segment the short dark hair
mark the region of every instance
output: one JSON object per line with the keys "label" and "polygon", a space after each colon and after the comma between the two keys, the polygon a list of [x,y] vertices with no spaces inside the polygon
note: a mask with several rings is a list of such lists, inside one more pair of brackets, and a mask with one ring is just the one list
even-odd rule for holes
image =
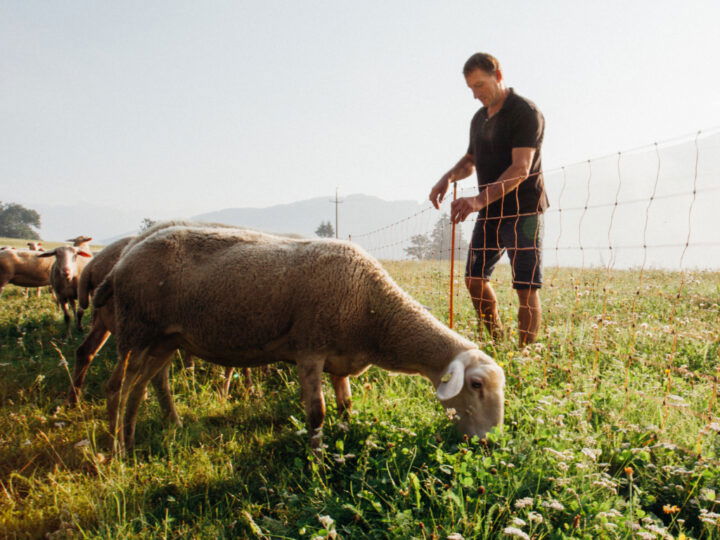
{"label": "short dark hair", "polygon": [[475,53],[467,60],[463,68],[463,75],[467,77],[472,72],[478,69],[480,69],[491,75],[495,74],[496,71],[500,69],[500,63],[495,57],[487,53]]}

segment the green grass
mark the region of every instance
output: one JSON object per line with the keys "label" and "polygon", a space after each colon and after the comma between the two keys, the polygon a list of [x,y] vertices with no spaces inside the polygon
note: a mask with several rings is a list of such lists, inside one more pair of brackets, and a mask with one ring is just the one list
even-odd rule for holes
{"label": "green grass", "polygon": [[[559,269],[546,269],[543,333],[538,343],[520,351],[512,340],[484,347],[504,366],[507,378],[505,427],[485,441],[458,439],[427,381],[419,377],[393,376],[376,368],[352,381],[355,411],[347,425],[336,417],[332,389],[327,385],[326,453],[322,459],[310,458],[297,378],[292,367],[278,365],[268,374],[255,373],[257,393],[246,396],[237,380],[230,399],[219,399],[220,368],[201,363],[193,373],[177,367],[171,377],[183,428],[164,429],[154,398],[148,399],[139,415],[136,452],[122,461],[109,459],[103,384],[115,363],[112,339],[92,365],[82,406],[71,411],[62,407],[79,334],[65,342],[60,314],[48,295],[25,298],[17,288],[8,287],[0,303],[0,537],[157,538],[327,538],[445,538],[456,532],[467,538],[497,538],[510,526],[536,538],[637,538],[639,533],[720,539],[717,515],[720,511],[720,443],[717,387],[720,362],[720,274]],[[386,265],[400,284],[442,320],[447,321],[446,264],[393,262]],[[459,277],[455,327],[473,340],[484,341]],[[501,316],[513,333],[516,305],[506,267],[499,267],[497,277]]]}

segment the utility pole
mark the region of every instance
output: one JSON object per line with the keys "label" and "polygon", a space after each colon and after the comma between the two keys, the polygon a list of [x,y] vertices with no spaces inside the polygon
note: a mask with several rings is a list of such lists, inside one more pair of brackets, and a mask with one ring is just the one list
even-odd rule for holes
{"label": "utility pole", "polygon": [[336,188],[336,192],[334,201],[331,198],[330,202],[335,204],[335,238],[337,239],[339,238],[338,219],[338,210],[339,204],[340,204],[344,201],[340,201],[338,197],[338,188]]}

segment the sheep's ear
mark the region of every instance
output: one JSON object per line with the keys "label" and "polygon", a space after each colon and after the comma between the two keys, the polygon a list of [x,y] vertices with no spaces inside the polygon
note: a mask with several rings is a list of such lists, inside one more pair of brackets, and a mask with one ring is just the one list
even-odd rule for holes
{"label": "sheep's ear", "polygon": [[54,256],[56,255],[55,250],[50,250],[52,251],[48,251],[41,253],[43,254],[36,255],[36,257],[41,258]]}
{"label": "sheep's ear", "polygon": [[78,249],[77,254],[82,256],[85,257],[92,257],[92,254],[89,253],[83,250],[79,250]]}
{"label": "sheep's ear", "polygon": [[437,396],[441,401],[448,400],[458,395],[462,389],[464,384],[465,366],[463,361],[459,359],[455,359],[450,362],[446,371],[441,378],[441,381],[437,388],[436,393]]}

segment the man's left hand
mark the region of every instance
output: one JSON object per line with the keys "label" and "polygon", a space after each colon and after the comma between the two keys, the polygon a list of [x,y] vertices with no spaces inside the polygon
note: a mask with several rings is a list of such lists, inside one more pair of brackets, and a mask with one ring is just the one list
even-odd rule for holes
{"label": "man's left hand", "polygon": [[455,223],[459,223],[465,220],[469,214],[481,210],[483,207],[479,200],[479,196],[467,197],[460,198],[452,202],[451,207],[451,221]]}

